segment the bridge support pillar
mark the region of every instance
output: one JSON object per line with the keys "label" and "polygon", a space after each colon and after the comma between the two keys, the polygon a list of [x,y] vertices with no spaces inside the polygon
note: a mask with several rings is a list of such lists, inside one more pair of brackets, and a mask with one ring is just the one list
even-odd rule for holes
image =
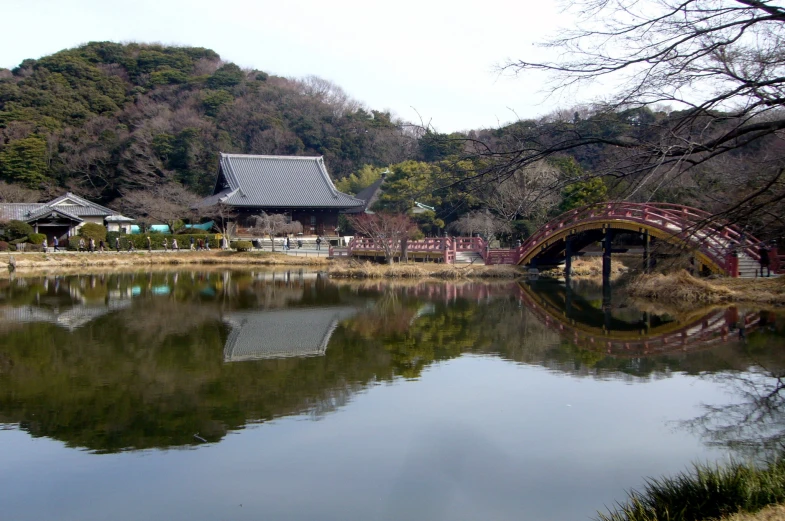
{"label": "bridge support pillar", "polygon": [[606,228],[603,244],[603,277],[602,281],[603,287],[603,297],[602,308],[604,312],[605,325],[606,330],[610,328],[611,316],[611,286],[610,282],[611,278],[611,265],[612,239],[613,233],[610,228]]}
{"label": "bridge support pillar", "polygon": [[644,230],[643,235],[643,273],[649,273],[651,269],[650,244],[650,236],[648,230]]}
{"label": "bridge support pillar", "polygon": [[602,267],[603,283],[604,285],[606,280],[610,281],[611,271],[611,264],[612,242],[612,230],[609,228],[605,228],[605,235],[603,243],[603,263]]}
{"label": "bridge support pillar", "polygon": [[571,269],[573,252],[572,237],[568,235],[565,240],[565,279],[568,285],[570,280],[571,274]]}

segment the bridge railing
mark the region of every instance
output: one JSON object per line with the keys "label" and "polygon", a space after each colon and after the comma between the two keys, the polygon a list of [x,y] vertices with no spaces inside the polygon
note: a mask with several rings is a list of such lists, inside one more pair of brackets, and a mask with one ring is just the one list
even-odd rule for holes
{"label": "bridge railing", "polygon": [[[406,247],[407,251],[413,253],[443,253],[443,263],[455,263],[456,252],[478,252],[485,260],[487,249],[486,243],[481,237],[436,237],[417,240],[408,240]],[[349,242],[347,249],[350,256],[352,252],[380,251],[384,249],[373,238],[359,237],[353,237]]]}
{"label": "bridge railing", "polygon": [[517,250],[519,260],[528,256],[551,237],[563,230],[582,223],[619,219],[649,225],[669,234],[684,243],[698,248],[720,267],[728,271],[728,255],[733,251],[743,251],[754,260],[759,258],[755,246],[758,240],[751,236],[745,236],[742,230],[731,224],[718,221],[708,212],[685,206],[668,203],[644,203],[612,202],[593,205],[569,211],[548,222],[524,242]]}

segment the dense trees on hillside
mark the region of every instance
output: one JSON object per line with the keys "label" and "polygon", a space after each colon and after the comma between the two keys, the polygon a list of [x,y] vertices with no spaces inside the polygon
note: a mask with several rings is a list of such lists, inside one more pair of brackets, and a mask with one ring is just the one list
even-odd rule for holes
{"label": "dense trees on hillside", "polygon": [[197,193],[208,193],[213,187],[219,151],[242,153],[324,155],[332,173],[340,179],[366,164],[385,165],[413,157],[417,143],[389,113],[365,109],[332,83],[316,78],[294,80],[242,69],[231,63],[224,63],[212,49],[95,42],[36,60],[26,60],[12,71],[0,70],[0,179],[33,188],[66,187],[106,202],[125,192],[176,182]]}

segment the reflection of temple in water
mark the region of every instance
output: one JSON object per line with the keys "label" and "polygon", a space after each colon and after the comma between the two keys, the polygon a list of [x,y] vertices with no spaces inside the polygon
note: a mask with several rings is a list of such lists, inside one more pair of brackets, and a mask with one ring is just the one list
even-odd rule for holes
{"label": "reflection of temple in water", "polygon": [[92,321],[111,312],[128,308],[131,304],[131,300],[110,300],[104,305],[84,305],[80,304],[64,309],[57,307],[51,308],[27,305],[19,307],[0,307],[0,323],[14,323],[47,322],[71,331],[83,326]]}
{"label": "reflection of temple in water", "polygon": [[350,307],[330,307],[326,308],[302,308],[261,311],[238,311],[225,314],[224,321],[232,328],[224,348],[224,361],[229,362],[294,357],[320,356],[324,354],[333,332],[340,322],[354,315],[356,310]]}

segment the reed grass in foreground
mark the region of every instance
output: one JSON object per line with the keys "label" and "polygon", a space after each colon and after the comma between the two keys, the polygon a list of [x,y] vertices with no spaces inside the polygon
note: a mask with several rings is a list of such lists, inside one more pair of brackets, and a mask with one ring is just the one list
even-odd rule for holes
{"label": "reed grass in foreground", "polygon": [[628,294],[633,297],[675,303],[681,302],[711,304],[727,302],[753,302],[780,305],[785,303],[785,277],[751,279],[731,278],[701,279],[692,276],[682,270],[674,273],[662,274],[640,275],[632,280],[627,287]]}
{"label": "reed grass in foreground", "polygon": [[693,471],[681,473],[673,477],[647,480],[643,491],[630,491],[627,501],[606,513],[598,513],[599,521],[693,521],[715,519],[740,512],[755,513],[767,506],[785,502],[785,463],[781,456],[762,467],[734,462],[725,466],[709,465],[695,465]]}
{"label": "reed grass in foreground", "polygon": [[450,279],[477,278],[516,278],[522,276],[522,272],[515,266],[503,265],[486,266],[482,265],[458,265],[427,263],[411,263],[377,264],[369,262],[349,261],[351,262],[336,264],[327,269],[329,277],[353,279],[410,278],[427,278]]}

